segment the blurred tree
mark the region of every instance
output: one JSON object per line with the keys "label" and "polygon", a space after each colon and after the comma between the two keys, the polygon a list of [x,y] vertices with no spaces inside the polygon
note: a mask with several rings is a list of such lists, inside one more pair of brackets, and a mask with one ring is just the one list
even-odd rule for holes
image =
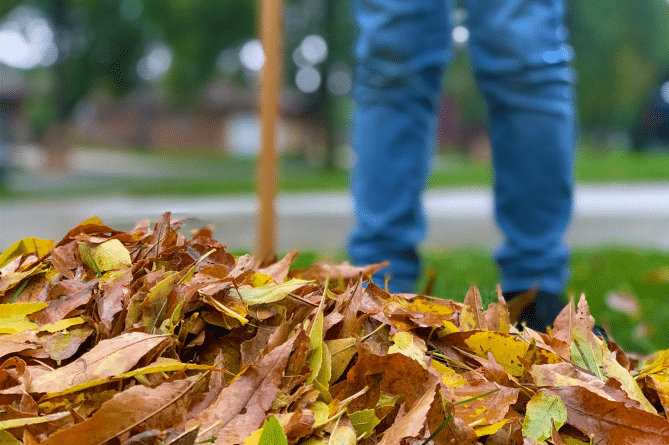
{"label": "blurred tree", "polygon": [[669,46],[666,41],[669,28],[669,2],[662,0],[637,1],[633,0],[570,0],[569,25],[571,43],[575,50],[574,66],[577,74],[576,90],[581,122],[585,131],[598,132],[633,128],[636,120],[649,92],[669,67]]}
{"label": "blurred tree", "polygon": [[42,137],[50,154],[50,164],[56,165],[64,161],[65,157],[61,155],[68,145],[66,130],[77,103],[94,89],[118,98],[146,80],[159,80],[141,75],[141,63],[155,66],[156,60],[147,59],[156,48],[162,50],[162,68],[170,68],[166,77],[161,80],[176,104],[185,105],[193,101],[193,91],[213,76],[217,56],[221,50],[243,39],[254,35],[254,0],[85,0],[3,0],[0,4],[0,18],[19,8],[31,8],[33,15],[45,17],[51,27],[58,57],[46,66],[37,66],[29,72],[33,83],[39,87],[26,103],[26,110],[33,116],[37,136]]}

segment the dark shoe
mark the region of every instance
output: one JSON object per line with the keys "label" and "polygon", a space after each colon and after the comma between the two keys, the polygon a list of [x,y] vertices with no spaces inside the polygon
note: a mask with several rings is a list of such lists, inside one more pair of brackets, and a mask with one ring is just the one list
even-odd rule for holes
{"label": "dark shoe", "polygon": [[523,324],[532,329],[537,331],[546,332],[546,328],[553,325],[555,319],[565,306],[565,304],[558,295],[544,291],[532,289],[528,291],[514,292],[510,292],[504,295],[505,300],[509,306],[512,320],[517,313],[517,322]]}

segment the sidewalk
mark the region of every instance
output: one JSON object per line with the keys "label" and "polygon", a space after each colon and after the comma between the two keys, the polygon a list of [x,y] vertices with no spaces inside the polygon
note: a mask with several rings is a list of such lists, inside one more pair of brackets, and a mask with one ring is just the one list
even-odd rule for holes
{"label": "sidewalk", "polygon": [[[82,220],[97,214],[109,226],[127,231],[143,218],[155,221],[166,211],[171,211],[174,217],[198,218],[185,224],[182,233],[188,235],[189,231],[211,223],[216,227],[215,238],[232,250],[251,250],[255,242],[255,219],[257,205],[255,196],[181,198],[177,197],[156,198],[113,196],[97,198],[12,202],[0,204],[0,251],[21,238],[31,236],[59,240]],[[651,184],[583,185],[577,187],[574,219],[568,234],[568,242],[576,246],[620,245],[669,250],[669,184]],[[277,249],[282,252],[292,249],[343,250],[352,222],[353,205],[347,193],[302,193],[281,195],[277,201]],[[491,189],[483,187],[459,187],[426,192],[425,204],[430,230],[425,246],[429,248],[450,248],[471,245],[491,247],[499,242],[500,236],[494,224]]]}

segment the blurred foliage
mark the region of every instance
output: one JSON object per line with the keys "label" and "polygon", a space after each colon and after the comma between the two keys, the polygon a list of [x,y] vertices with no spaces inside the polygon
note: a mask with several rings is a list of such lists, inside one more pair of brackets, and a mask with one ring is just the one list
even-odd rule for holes
{"label": "blurred foliage", "polygon": [[581,121],[586,129],[631,129],[653,86],[662,81],[669,67],[669,46],[666,41],[669,28],[669,2],[662,0],[608,0],[569,0],[569,17],[570,40],[575,49],[574,66],[578,76],[576,85]]}
{"label": "blurred foliage", "polygon": [[[26,110],[33,117],[38,131],[46,130],[50,122],[70,117],[77,102],[94,89],[118,97],[146,83],[137,74],[137,63],[155,44],[164,44],[172,50],[173,62],[166,76],[157,81],[175,105],[186,106],[194,102],[196,90],[212,78],[224,75],[217,70],[217,57],[226,49],[237,51],[242,44],[256,34],[257,0],[3,0],[0,4],[0,18],[20,5],[38,8],[47,18],[56,31],[60,57],[54,66],[30,70],[31,85],[40,85],[26,102]],[[662,0],[577,0],[568,0],[568,21],[571,43],[575,50],[574,68],[577,74],[576,85],[580,119],[584,129],[590,131],[632,129],[652,87],[662,80],[669,66],[669,47],[666,43],[666,33],[669,28],[669,2]],[[293,84],[297,67],[292,58],[292,52],[304,36],[313,33],[323,35],[329,42],[329,59],[319,67],[323,76],[335,64],[352,67],[351,45],[355,32],[352,22],[350,2],[287,0],[286,5],[286,83]],[[468,54],[459,50],[443,84],[456,96],[465,122],[475,126],[485,120],[485,108],[469,72]],[[340,110],[339,125],[348,120],[348,108],[330,104],[330,110]],[[310,101],[327,100],[322,90],[308,97]],[[248,73],[239,70],[235,75],[240,80],[250,80]],[[127,10],[140,12],[129,19]]]}
{"label": "blurred foliage", "polygon": [[[94,90],[117,97],[130,91],[143,83],[136,70],[138,61],[156,44],[167,44],[173,52],[173,63],[163,83],[175,102],[182,105],[192,103],[195,90],[213,75],[217,55],[222,49],[254,35],[254,0],[122,0],[31,0],[27,1],[3,0],[0,4],[0,17],[19,6],[36,8],[46,16],[55,32],[59,58],[52,67],[32,69],[30,75],[32,84],[40,86],[26,104],[27,110],[35,119],[37,132],[46,130],[50,121],[67,119],[81,99]],[[129,18],[124,8],[139,11],[138,16]]]}

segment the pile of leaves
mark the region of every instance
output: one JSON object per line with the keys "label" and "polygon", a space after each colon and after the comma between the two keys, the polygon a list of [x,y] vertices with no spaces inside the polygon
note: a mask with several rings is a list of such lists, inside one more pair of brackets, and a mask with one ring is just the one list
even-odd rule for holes
{"label": "pile of leaves", "polygon": [[128,232],[113,230],[94,217],[73,228],[59,243],[31,238],[20,241],[0,255],[0,444],[88,445],[301,444],[486,444],[669,444],[669,350],[640,361],[626,354],[612,341],[605,341],[592,333],[594,322],[584,298],[565,307],[549,334],[514,327],[500,291],[499,301],[484,309],[477,288],[471,288],[463,303],[417,295],[392,295],[366,279],[385,264],[357,268],[347,265],[317,264],[307,270],[290,270],[296,251],[268,266],[247,255],[234,258],[212,236],[212,228],[204,227],[188,238],[178,231],[180,224],[167,214],[152,228],[145,220]]}

